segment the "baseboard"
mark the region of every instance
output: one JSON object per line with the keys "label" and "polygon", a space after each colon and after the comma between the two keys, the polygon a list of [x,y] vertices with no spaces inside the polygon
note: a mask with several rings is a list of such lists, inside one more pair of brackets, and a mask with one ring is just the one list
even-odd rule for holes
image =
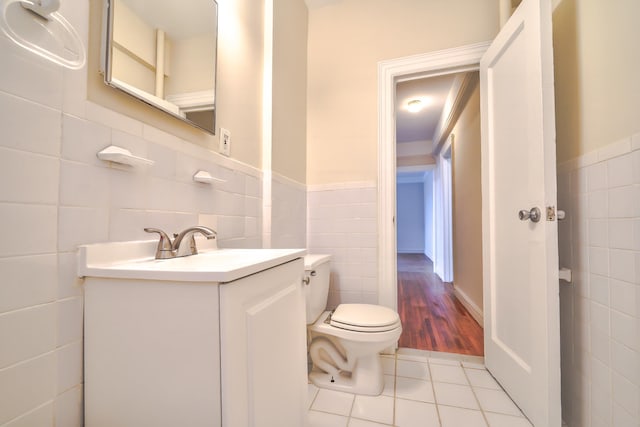
{"label": "baseboard", "polygon": [[397,253],[406,254],[424,254],[424,249],[417,248],[415,249],[397,249]]}
{"label": "baseboard", "polygon": [[454,294],[471,315],[479,324],[479,325],[483,327],[483,313],[481,309],[461,290],[454,284]]}

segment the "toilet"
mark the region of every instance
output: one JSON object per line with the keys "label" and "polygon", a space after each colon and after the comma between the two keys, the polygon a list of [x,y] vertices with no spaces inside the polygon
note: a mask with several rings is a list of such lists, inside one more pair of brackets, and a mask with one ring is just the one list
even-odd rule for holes
{"label": "toilet", "polygon": [[379,353],[386,348],[394,346],[400,336],[402,329],[398,314],[393,310],[382,306],[367,304],[341,304],[333,311],[326,311],[330,277],[330,255],[306,255],[305,260],[305,289],[307,326],[309,335],[309,354],[313,363],[309,378],[317,387],[364,395],[380,395],[384,386],[384,378]]}

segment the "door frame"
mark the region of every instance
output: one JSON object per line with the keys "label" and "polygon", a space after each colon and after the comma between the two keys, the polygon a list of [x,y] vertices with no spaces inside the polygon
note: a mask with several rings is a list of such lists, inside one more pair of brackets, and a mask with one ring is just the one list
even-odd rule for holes
{"label": "door frame", "polygon": [[434,263],[434,271],[440,278],[444,282],[453,282],[454,278],[453,265],[453,237],[452,230],[453,226],[452,209],[452,166],[451,161],[453,134],[450,134],[440,150],[437,154],[436,165],[437,183],[434,193],[435,198],[434,202],[436,231],[435,230],[436,242],[436,249]]}
{"label": "door frame", "polygon": [[395,217],[396,219],[396,172],[395,105],[395,84],[403,78],[430,77],[466,71],[475,71],[479,69],[480,60],[492,42],[488,41],[455,48],[378,62],[378,229],[378,304],[397,310],[397,265],[396,256],[397,246]]}

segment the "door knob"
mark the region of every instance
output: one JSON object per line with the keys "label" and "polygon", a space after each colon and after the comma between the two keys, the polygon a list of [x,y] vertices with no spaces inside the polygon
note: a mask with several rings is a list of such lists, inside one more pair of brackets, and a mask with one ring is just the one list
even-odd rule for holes
{"label": "door knob", "polygon": [[523,221],[530,220],[535,223],[539,222],[541,218],[541,212],[539,208],[535,207],[528,211],[526,210],[520,210],[518,214],[519,215],[519,219]]}

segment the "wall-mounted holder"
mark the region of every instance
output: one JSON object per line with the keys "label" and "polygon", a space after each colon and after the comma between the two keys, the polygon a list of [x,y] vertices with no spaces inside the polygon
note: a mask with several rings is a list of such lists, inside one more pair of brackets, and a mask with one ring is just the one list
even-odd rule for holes
{"label": "wall-mounted holder", "polygon": [[209,172],[203,170],[199,170],[195,175],[194,173],[193,180],[196,182],[208,184],[219,183],[223,183],[227,181],[217,178],[213,177]]}
{"label": "wall-mounted holder", "polygon": [[566,268],[561,268],[559,271],[559,280],[563,281],[569,284],[572,282],[572,272],[570,269]]}
{"label": "wall-mounted holder", "polygon": [[1,0],[0,5],[0,31],[16,44],[30,52],[61,66],[74,70],[82,69],[86,62],[86,55],[84,45],[81,38],[73,26],[57,11],[60,5],[60,0]]}
{"label": "wall-mounted holder", "polygon": [[102,160],[130,166],[149,166],[154,164],[153,160],[148,159],[132,155],[130,151],[124,148],[112,145],[97,153],[97,157]]}

